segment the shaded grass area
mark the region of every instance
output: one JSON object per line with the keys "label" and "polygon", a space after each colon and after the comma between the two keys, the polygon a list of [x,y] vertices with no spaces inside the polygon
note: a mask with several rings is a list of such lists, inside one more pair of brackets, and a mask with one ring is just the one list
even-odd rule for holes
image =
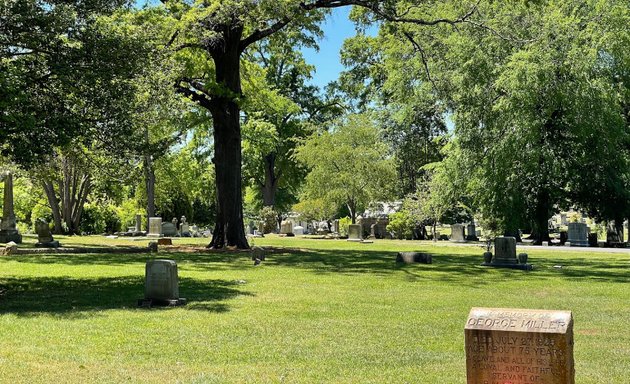
{"label": "shaded grass area", "polygon": [[[148,254],[119,255],[93,254],[22,255],[0,259],[0,382],[136,382],[235,383],[465,383],[463,324],[472,306],[556,309],[572,309],[575,318],[577,383],[625,382],[630,375],[630,336],[625,327],[630,314],[629,255],[554,252],[550,250],[530,251],[530,260],[538,268],[530,272],[480,268],[482,248],[437,246],[427,242],[378,241],[373,244],[356,244],[343,241],[269,238],[255,240],[256,245],[274,248],[260,267],[254,267],[247,253],[179,252],[161,251],[157,256]],[[162,309],[139,309],[134,306],[143,293],[144,262],[154,257],[175,259],[179,264],[180,293],[191,302],[185,307]],[[432,265],[401,265],[394,263],[396,251],[423,250],[434,254]],[[122,241],[88,237],[85,243],[101,245],[126,244]],[[208,239],[181,239],[181,243],[203,246]],[[71,239],[79,245],[81,238]]]}

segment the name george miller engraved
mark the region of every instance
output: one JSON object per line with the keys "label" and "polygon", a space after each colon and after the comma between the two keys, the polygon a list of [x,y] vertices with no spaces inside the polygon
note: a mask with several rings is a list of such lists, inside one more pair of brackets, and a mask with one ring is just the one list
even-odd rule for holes
{"label": "name george miller engraved", "polygon": [[486,308],[472,308],[465,326],[465,338],[467,377],[467,384],[574,384],[573,335],[573,320],[571,311]]}

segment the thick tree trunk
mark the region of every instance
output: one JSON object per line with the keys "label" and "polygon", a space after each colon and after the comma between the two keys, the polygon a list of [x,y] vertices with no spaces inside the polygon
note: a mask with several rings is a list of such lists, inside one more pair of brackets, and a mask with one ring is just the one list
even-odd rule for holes
{"label": "thick tree trunk", "polygon": [[148,154],[144,156],[143,164],[144,162],[144,169],[145,183],[147,195],[147,204],[146,208],[147,216],[147,220],[146,227],[149,228],[148,219],[155,216],[155,173],[153,165],[152,156]]}
{"label": "thick tree trunk", "polygon": [[[210,110],[213,118],[215,155],[214,160],[216,176],[217,200],[217,211],[216,224],[212,240],[208,247],[215,248],[222,248],[226,246],[249,249],[244,229],[242,201],[241,148],[240,109],[236,97],[241,97],[240,74],[240,53],[237,44],[230,44],[226,41],[224,50],[213,52],[213,58],[215,63],[217,83],[226,88],[224,95],[213,97]],[[225,37],[240,39],[242,31],[230,31],[236,35]]]}
{"label": "thick tree trunk", "polygon": [[535,221],[533,231],[534,245],[541,245],[543,241],[550,242],[549,230],[548,225],[550,208],[551,208],[549,192],[548,190],[544,188],[538,191],[535,215]]}
{"label": "thick tree trunk", "polygon": [[275,174],[275,166],[276,154],[272,153],[264,156],[265,178],[264,183],[262,187],[263,205],[266,206],[275,207],[276,195],[277,190],[278,186],[279,177]]}

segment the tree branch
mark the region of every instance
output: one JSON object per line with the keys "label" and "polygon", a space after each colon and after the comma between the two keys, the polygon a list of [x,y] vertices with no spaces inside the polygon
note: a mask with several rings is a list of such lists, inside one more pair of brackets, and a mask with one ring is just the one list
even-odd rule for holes
{"label": "tree branch", "polygon": [[241,41],[239,45],[239,51],[242,52],[250,45],[280,30],[292,21],[292,18],[287,16],[282,19],[278,21],[274,24],[267,28],[262,30],[256,30],[250,35]]}

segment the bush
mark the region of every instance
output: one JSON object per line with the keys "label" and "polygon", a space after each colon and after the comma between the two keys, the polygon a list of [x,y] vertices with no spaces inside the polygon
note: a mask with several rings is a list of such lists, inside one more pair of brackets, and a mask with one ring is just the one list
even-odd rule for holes
{"label": "bush", "polygon": [[352,222],[352,221],[350,217],[346,216],[346,217],[339,219],[339,227],[338,231],[340,236],[348,236],[348,229],[350,224],[351,226]]}
{"label": "bush", "polygon": [[263,233],[271,233],[276,232],[277,228],[277,212],[270,207],[266,206],[261,209],[259,215],[262,223],[264,224],[262,229]]}
{"label": "bush", "polygon": [[393,232],[398,239],[412,239],[413,233],[415,227],[415,223],[410,214],[404,210],[400,211],[389,215],[389,224],[387,225],[387,229],[389,232]]}
{"label": "bush", "polygon": [[91,203],[85,205],[79,228],[81,233],[91,234],[112,233],[119,231],[121,227],[121,221],[117,214],[117,211],[115,207],[105,204]]}

